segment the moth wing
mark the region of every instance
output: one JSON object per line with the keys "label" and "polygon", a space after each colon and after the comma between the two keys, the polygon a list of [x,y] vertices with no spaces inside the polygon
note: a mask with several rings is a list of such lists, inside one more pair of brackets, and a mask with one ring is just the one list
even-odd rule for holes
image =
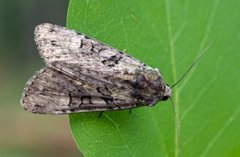
{"label": "moth wing", "polygon": [[70,76],[66,75],[60,71],[55,70],[47,67],[37,72],[27,83],[22,96],[21,103],[24,108],[29,111],[35,113],[54,114],[75,113],[79,112],[102,111],[118,109],[125,109],[135,107],[142,105],[135,99],[130,96],[129,92],[134,92],[130,89],[128,90],[124,90],[105,85],[100,82],[91,83],[92,81],[88,82],[80,80],[77,80]]}
{"label": "moth wing", "polygon": [[49,67],[50,66],[61,71],[66,72],[77,77],[81,77],[82,74],[87,75],[92,75],[98,76],[98,79],[107,82],[113,83],[113,81],[116,85],[120,85],[123,83],[118,80],[134,80],[139,73],[145,73],[147,77],[151,77],[149,78],[157,80],[160,74],[157,70],[145,65],[145,64],[134,58],[120,51],[98,41],[90,38],[84,35],[72,30],[67,29],[67,28],[47,23],[43,23],[45,24],[38,25],[35,30],[35,40],[38,46],[40,54]]}

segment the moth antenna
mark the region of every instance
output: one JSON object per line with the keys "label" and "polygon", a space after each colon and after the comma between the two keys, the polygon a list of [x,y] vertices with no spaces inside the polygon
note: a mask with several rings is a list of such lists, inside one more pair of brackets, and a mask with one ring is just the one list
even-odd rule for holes
{"label": "moth antenna", "polygon": [[202,50],[191,66],[187,69],[177,82],[172,85],[171,88],[175,87],[175,86],[181,82],[185,77],[193,68],[197,63],[203,55],[204,54],[208,51],[208,50],[213,44],[213,42],[209,44],[206,48]]}
{"label": "moth antenna", "polygon": [[176,135],[176,138],[177,136],[176,141],[178,149],[178,156],[181,157],[182,155],[182,147],[181,142],[180,131],[179,120],[177,115],[176,106],[171,96],[170,99],[172,103],[174,112],[175,121]]}

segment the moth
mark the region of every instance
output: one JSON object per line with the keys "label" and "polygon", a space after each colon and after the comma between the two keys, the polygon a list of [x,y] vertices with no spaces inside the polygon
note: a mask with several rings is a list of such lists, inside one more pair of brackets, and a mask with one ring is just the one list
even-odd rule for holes
{"label": "moth", "polygon": [[143,106],[154,106],[160,101],[164,101],[172,96],[171,87],[167,85],[158,69],[151,67],[129,55],[110,46],[90,37],[72,30],[53,24],[46,23],[38,25],[35,29],[35,40],[40,54],[47,66],[40,70],[27,82],[22,95],[21,102],[22,107],[26,110],[34,113],[47,114],[63,114],[84,112],[115,110],[130,109]]}

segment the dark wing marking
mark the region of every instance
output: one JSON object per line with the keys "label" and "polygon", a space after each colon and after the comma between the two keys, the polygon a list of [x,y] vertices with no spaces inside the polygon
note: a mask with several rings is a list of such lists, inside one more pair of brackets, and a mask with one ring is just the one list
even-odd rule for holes
{"label": "dark wing marking", "polygon": [[120,85],[123,83],[118,80],[132,80],[136,79],[139,74],[144,74],[147,79],[156,80],[162,77],[157,69],[154,69],[148,66],[136,59],[118,50],[96,40],[85,36],[72,30],[67,29],[67,28],[47,23],[43,23],[45,24],[38,25],[35,30],[35,40],[39,50],[40,54],[48,66],[50,66],[60,71],[62,71],[77,77],[80,77],[82,74],[87,75],[98,76],[98,79],[107,82],[113,83],[116,85]]}

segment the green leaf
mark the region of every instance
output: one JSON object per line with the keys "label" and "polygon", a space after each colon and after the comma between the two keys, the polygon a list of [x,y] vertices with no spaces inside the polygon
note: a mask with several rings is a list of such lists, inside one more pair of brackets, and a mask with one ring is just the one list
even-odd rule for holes
{"label": "green leaf", "polygon": [[[174,89],[174,101],[177,106],[177,115],[180,120],[180,124],[182,148],[182,157],[230,157],[240,156],[240,107],[238,97],[240,90],[239,68],[240,48],[240,13],[240,2],[236,0],[225,1],[221,0],[195,0],[191,1],[185,0],[180,1],[172,0],[78,0],[71,0],[68,11],[67,26],[104,42],[120,50],[126,49],[128,53],[154,67],[159,68],[170,85],[177,81],[194,60],[200,51],[212,42],[214,44],[184,81]],[[85,113],[70,115],[70,122],[72,133],[79,148],[86,157],[98,156],[105,157],[134,157],[145,157],[180,156],[181,152],[176,143],[174,115],[172,105],[170,101],[160,103],[153,107],[145,107],[134,109],[130,115],[128,111],[121,111],[105,112],[101,118],[97,117],[99,113]]]}

